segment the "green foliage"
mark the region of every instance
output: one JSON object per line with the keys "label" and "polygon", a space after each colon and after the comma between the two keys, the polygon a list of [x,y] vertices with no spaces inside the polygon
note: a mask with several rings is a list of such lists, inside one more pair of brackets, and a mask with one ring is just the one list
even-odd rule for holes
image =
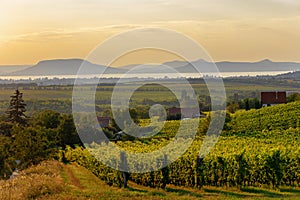
{"label": "green foliage", "polygon": [[60,123],[61,119],[61,114],[58,112],[50,110],[47,110],[36,113],[33,117],[32,122],[34,126],[40,126],[44,127],[48,129],[54,129],[58,127]]}
{"label": "green foliage", "polygon": [[[0,135],[0,178],[8,178],[9,176],[16,167],[20,169],[40,163],[41,161],[56,157],[58,147],[64,147],[67,145],[72,145],[73,147],[77,144],[82,145],[78,135],[71,115],[63,115],[57,112],[47,110],[38,113],[31,118],[30,122],[25,126],[15,123],[0,121],[1,134]],[[17,166],[15,160],[20,160],[21,164]]]}
{"label": "green foliage", "polygon": [[62,115],[58,126],[57,129],[60,141],[60,146],[65,147],[66,145],[73,146],[76,144],[82,145],[80,138],[77,133],[75,125],[73,119],[72,115],[66,114],[64,115]]}
{"label": "green foliage", "polygon": [[64,146],[69,145],[73,146],[77,144],[81,145],[81,142],[76,130],[75,124],[74,124],[72,115],[68,114],[62,114],[58,112],[50,110],[46,110],[37,113],[33,115],[31,122],[33,127],[39,127],[37,126],[43,127],[43,128],[52,130],[57,136],[57,146],[66,147]]}
{"label": "green foliage", "polygon": [[237,103],[232,102],[228,103],[226,110],[231,113],[235,113],[239,108],[239,104]]}
{"label": "green foliage", "polygon": [[[178,159],[166,168],[158,171],[146,173],[130,175],[130,180],[142,185],[154,187],[162,187],[167,183],[179,186],[195,187],[199,188],[203,186],[224,186],[228,187],[235,186],[239,187],[246,186],[271,187],[288,186],[300,186],[300,178],[299,174],[300,168],[300,153],[299,149],[300,139],[300,130],[297,124],[299,117],[300,103],[293,103],[289,104],[255,110],[239,112],[233,115],[227,113],[226,118],[227,130],[219,139],[214,149],[204,158],[199,157],[199,151],[203,141],[201,134],[197,135],[189,149]],[[78,162],[92,171],[103,180],[110,184],[117,185],[122,183],[119,172],[109,168],[95,159],[90,153],[103,160],[107,159],[114,163],[120,155],[108,144],[103,143],[92,145],[86,149],[79,148],[73,149],[68,149],[66,158],[71,161]],[[157,137],[150,139],[146,142],[136,140],[134,141],[118,142],[117,145],[121,148],[131,152],[150,152],[158,150],[167,145],[178,129],[179,121],[168,121]],[[160,161],[146,157],[138,162],[138,168],[143,169],[146,159],[150,159],[153,165],[161,165]],[[264,117],[264,122],[260,125],[273,128],[262,128],[255,123],[259,123],[258,112]],[[174,152],[181,148],[181,146],[180,145],[167,150]],[[108,148],[110,153],[108,158],[102,152]],[[137,167],[129,164],[129,170]],[[182,139],[186,144],[189,138]],[[106,178],[108,173],[110,178]]]}
{"label": "green foliage", "polygon": [[300,101],[300,93],[296,93],[289,95],[287,98],[287,102],[291,102]]}
{"label": "green foliage", "polygon": [[[300,142],[299,129],[289,129],[283,132],[279,131],[256,133],[257,137],[231,136],[221,137],[218,142],[215,149],[203,159],[199,159],[198,154],[202,142],[201,138],[196,140],[185,154],[166,168],[158,171],[140,174],[130,174],[130,180],[142,185],[154,187],[162,187],[166,182],[174,185],[190,187],[215,186],[266,186],[270,185],[276,187],[283,185],[290,186],[300,186],[299,170],[300,162],[300,153],[298,146]],[[119,172],[110,168],[98,161],[91,155],[89,151],[93,152],[94,155],[103,157],[103,147],[108,147],[106,143],[86,149],[78,148],[74,149],[68,148],[65,154],[66,159],[71,161],[76,162],[89,169],[101,179],[105,181],[109,184],[118,185],[122,183]],[[129,151],[138,152],[150,152],[158,149],[165,145],[170,141],[161,139],[155,139],[147,144],[138,141],[130,142],[131,141],[117,143],[123,148]],[[110,153],[111,162],[115,162],[115,157],[120,156],[112,150]],[[138,165],[142,168],[145,160],[140,160]],[[161,165],[160,161],[154,162],[153,165]],[[168,174],[167,179],[163,177]],[[129,168],[137,166],[129,166]]]}
{"label": "green foliage", "polygon": [[39,126],[35,127],[24,127],[14,126],[11,133],[15,135],[14,141],[13,139],[12,145],[14,153],[14,158],[21,161],[20,167],[22,168],[26,167],[30,165],[35,165],[39,163],[44,160],[51,158],[55,155],[56,149],[57,139],[57,135],[56,131]]}
{"label": "green foliage", "polygon": [[0,135],[11,136],[11,128],[12,128],[14,124],[11,122],[0,121]]}
{"label": "green foliage", "polygon": [[11,155],[12,148],[11,147],[11,138],[3,135],[0,135],[0,178],[8,178],[10,174],[11,174],[16,164],[13,157]]}
{"label": "green foliage", "polygon": [[247,97],[244,101],[245,107],[246,112],[247,111],[251,109],[250,108],[249,100]]}
{"label": "green foliage", "polygon": [[250,133],[258,131],[269,130],[286,130],[286,129],[299,127],[300,116],[299,114],[300,106],[300,102],[293,102],[295,103],[284,104],[271,107],[267,107],[256,110],[252,110],[245,112],[239,112],[235,114],[232,118],[231,122],[229,125],[231,128],[231,132],[236,133]]}
{"label": "green foliage", "polygon": [[91,155],[88,150],[81,147],[78,147],[74,149],[67,147],[66,149],[61,151],[62,155],[62,159],[71,162],[75,162],[83,166],[88,169],[102,180],[106,182],[107,184],[121,187],[122,185],[122,173],[112,169],[104,164],[100,162],[96,161],[98,160],[92,156]]}
{"label": "green foliage", "polygon": [[19,92],[19,90],[16,90],[14,94],[14,95],[11,96],[10,104],[8,109],[6,112],[8,121],[13,123],[17,123],[21,125],[27,125],[27,116],[25,115],[26,109],[26,105],[24,102],[23,97],[23,93]]}
{"label": "green foliage", "polygon": [[251,109],[258,109],[262,107],[261,103],[257,97],[255,98],[246,98],[238,102],[238,107],[241,109],[245,109],[247,111]]}

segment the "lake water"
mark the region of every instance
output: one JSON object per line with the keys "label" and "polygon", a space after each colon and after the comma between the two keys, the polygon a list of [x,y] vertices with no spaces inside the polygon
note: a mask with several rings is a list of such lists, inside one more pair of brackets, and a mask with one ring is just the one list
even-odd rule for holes
{"label": "lake water", "polygon": [[[193,73],[183,73],[179,74],[171,73],[165,73],[159,74],[149,73],[147,74],[128,74],[127,73],[126,78],[164,78],[168,77],[169,78],[179,78],[183,77],[190,78],[197,78],[202,77],[205,75],[212,76],[216,76],[219,74],[213,73],[205,73],[201,74]],[[225,78],[228,77],[249,76],[256,76],[275,75],[287,73],[292,71],[255,71],[251,72],[220,72],[221,77]],[[77,75],[51,75],[49,76],[0,76],[1,81],[2,80],[25,80],[46,79],[44,78],[52,79],[56,78],[63,79],[69,79],[78,78]],[[124,75],[122,74],[106,74],[101,77],[106,78],[117,78],[124,77]],[[87,75],[80,75],[79,78],[92,78],[99,77],[99,74],[98,76],[94,74],[91,74]]]}

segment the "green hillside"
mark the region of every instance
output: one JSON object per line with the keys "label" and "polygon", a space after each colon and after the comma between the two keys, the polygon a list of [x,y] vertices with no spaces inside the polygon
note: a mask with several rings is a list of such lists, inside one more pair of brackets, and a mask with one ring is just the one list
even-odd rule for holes
{"label": "green hillside", "polygon": [[230,124],[231,132],[240,133],[248,133],[265,130],[269,131],[272,130],[285,130],[291,128],[295,128],[300,126],[300,101],[296,102],[269,107],[265,107],[257,110],[244,111],[236,113],[233,118]]}
{"label": "green hillside", "polygon": [[[130,180],[139,184],[152,187],[161,187],[166,182],[173,185],[180,186],[201,188],[205,186],[236,187],[245,187],[252,186],[266,188],[277,188],[282,186],[299,187],[300,183],[299,169],[300,163],[300,129],[297,124],[299,123],[298,113],[300,103],[289,103],[291,104],[277,106],[253,111],[243,112],[233,115],[230,125],[233,131],[228,131],[223,136],[219,137],[216,145],[208,155],[203,159],[197,160],[204,137],[199,136],[195,139],[190,147],[182,156],[169,166],[159,171],[150,173],[136,174],[131,174]],[[118,186],[122,185],[122,177],[120,172],[111,169],[96,160],[89,152],[90,151],[97,157],[101,157],[105,159],[102,152],[109,150],[110,154],[108,159],[113,163],[117,163],[120,155],[113,149],[111,144],[94,144],[86,149],[78,148],[74,149],[68,148],[65,153],[65,159],[79,164],[86,167],[102,180],[109,184]],[[153,138],[155,139],[144,141],[134,141],[118,142],[117,145],[126,150],[134,152],[150,152],[161,148],[169,143],[169,139],[161,138]],[[148,165],[144,166],[145,160],[154,158],[144,158],[143,160],[137,161],[140,169]],[[265,118],[262,126],[256,125],[259,122],[258,113]],[[175,127],[176,121],[170,121],[165,125]],[[189,142],[182,138],[179,138],[177,143]],[[167,151],[176,151],[182,147],[178,146]],[[153,161],[153,166],[157,165],[159,161]],[[162,156],[170,152],[162,152]],[[136,167],[128,165],[129,169]],[[243,123],[248,128],[242,127]],[[163,157],[158,157],[158,160]],[[263,126],[267,128],[260,128]]]}

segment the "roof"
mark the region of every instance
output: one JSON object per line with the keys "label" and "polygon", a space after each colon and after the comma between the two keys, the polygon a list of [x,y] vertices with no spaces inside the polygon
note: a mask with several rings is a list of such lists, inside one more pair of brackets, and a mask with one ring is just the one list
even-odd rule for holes
{"label": "roof", "polygon": [[97,117],[98,121],[99,122],[101,127],[107,127],[108,126],[111,119],[110,117]]}

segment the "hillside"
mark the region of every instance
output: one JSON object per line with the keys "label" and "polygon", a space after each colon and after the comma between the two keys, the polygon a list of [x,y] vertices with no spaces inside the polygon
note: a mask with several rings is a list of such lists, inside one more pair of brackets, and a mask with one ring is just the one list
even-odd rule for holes
{"label": "hillside", "polygon": [[294,80],[300,80],[300,71],[294,71],[296,72],[284,73],[286,74],[277,75],[276,78],[280,78]]}
{"label": "hillside", "polygon": [[0,76],[6,75],[10,73],[17,72],[15,71],[20,71],[25,69],[31,67],[31,65],[0,65]]}
{"label": "hillside", "polygon": [[[215,140],[215,137],[204,137],[202,134],[206,133],[199,130],[198,134],[189,147],[176,161],[164,168],[158,171],[140,174],[130,174],[130,180],[140,185],[152,187],[164,187],[165,182],[172,186],[180,186],[194,188],[218,187],[241,188],[244,190],[250,187],[256,187],[262,189],[275,188],[279,189],[285,187],[299,188],[300,183],[299,170],[299,149],[300,139],[299,118],[300,102],[286,104],[265,108],[258,110],[242,111],[233,115],[227,124],[227,130],[217,140],[216,144],[204,158],[198,157],[202,155],[200,147],[208,145]],[[162,159],[172,159],[170,154],[180,150],[184,146],[183,143],[191,142],[191,138],[174,138],[174,133],[176,133],[180,121],[171,120],[166,122],[158,137],[144,140],[126,141],[117,142],[118,146],[125,150],[140,153],[152,152],[153,150],[160,149],[168,145],[171,139],[176,141],[171,147],[161,152],[165,155],[157,155],[157,157],[148,157],[138,158],[133,155],[128,155],[128,160],[135,161],[128,163],[127,167],[133,171],[137,165],[140,170],[147,168],[150,163],[156,166],[161,164]],[[66,160],[75,162],[91,171],[98,177],[109,185],[117,186],[121,184],[123,179],[119,172],[96,160],[96,158],[104,159],[109,158],[109,162],[119,163],[120,153],[106,143],[100,143],[98,144],[92,144],[84,149],[79,147],[74,149],[67,148],[64,155]],[[186,125],[198,119],[184,120]],[[189,133],[192,129],[186,126],[185,133]],[[109,150],[109,155],[102,153]],[[95,157],[90,154],[91,151]]]}
{"label": "hillside", "polygon": [[282,131],[291,128],[295,128],[300,126],[300,113],[299,115],[300,107],[300,102],[292,102],[294,103],[283,104],[271,107],[267,107],[256,110],[244,111],[239,112],[234,115],[232,120],[230,124],[231,132],[240,133],[248,133],[257,132],[265,130],[265,131],[280,130]]}
{"label": "hillside", "polygon": [[[267,59],[256,62],[241,62],[223,61],[214,63],[201,59],[189,63],[182,61],[172,61],[163,63],[162,65],[166,65],[173,68],[177,70],[181,73],[199,73],[193,68],[195,67],[202,72],[211,72],[215,65],[217,66],[220,72],[252,72],[275,71],[285,71],[300,70],[300,63],[292,62],[274,62]],[[120,68],[129,69],[138,66],[138,64],[133,65],[129,65]],[[151,65],[145,68],[155,67],[159,71],[159,65]]]}
{"label": "hillside", "polygon": [[[227,61],[217,62],[215,63],[217,66],[220,72],[251,72],[272,71],[283,71],[300,70],[300,63],[290,62],[274,62],[270,60],[266,59],[261,61],[255,62],[233,62]],[[210,67],[211,69],[213,65],[214,64],[201,59],[196,61],[192,62],[193,65],[201,71],[208,72],[210,72]],[[179,72],[185,72],[190,73],[195,72],[194,67],[190,64],[181,65],[183,64],[179,62],[176,68]],[[174,65],[174,63],[171,64]]]}
{"label": "hillside", "polygon": [[84,68],[83,74],[92,74],[103,73],[105,70],[105,73],[119,73],[124,71],[113,68],[101,65],[97,65],[81,59],[60,59],[56,60],[49,60],[41,61],[35,65],[31,67],[18,71],[10,73],[7,75],[16,76],[30,76],[41,75],[45,76],[50,75],[76,75],[78,71],[82,65],[84,66],[83,70]]}
{"label": "hillside", "polygon": [[165,199],[170,199],[174,200],[181,199],[197,199],[201,198],[210,199],[238,199],[242,198],[257,199],[271,199],[275,198],[288,199],[292,199],[299,198],[300,190],[296,189],[281,188],[280,190],[259,189],[251,187],[240,190],[235,188],[229,189],[213,187],[205,187],[201,190],[174,186],[167,186],[166,190],[160,189],[155,189],[138,185],[134,183],[130,182],[128,188],[121,188],[109,186],[100,180],[86,169],[75,164],[70,164],[66,165],[56,161],[48,161],[36,166],[32,167],[21,172],[19,176],[7,181],[0,181],[0,200],[4,200],[11,199],[15,200],[36,199],[63,200],[71,199],[75,200],[92,199]]}

